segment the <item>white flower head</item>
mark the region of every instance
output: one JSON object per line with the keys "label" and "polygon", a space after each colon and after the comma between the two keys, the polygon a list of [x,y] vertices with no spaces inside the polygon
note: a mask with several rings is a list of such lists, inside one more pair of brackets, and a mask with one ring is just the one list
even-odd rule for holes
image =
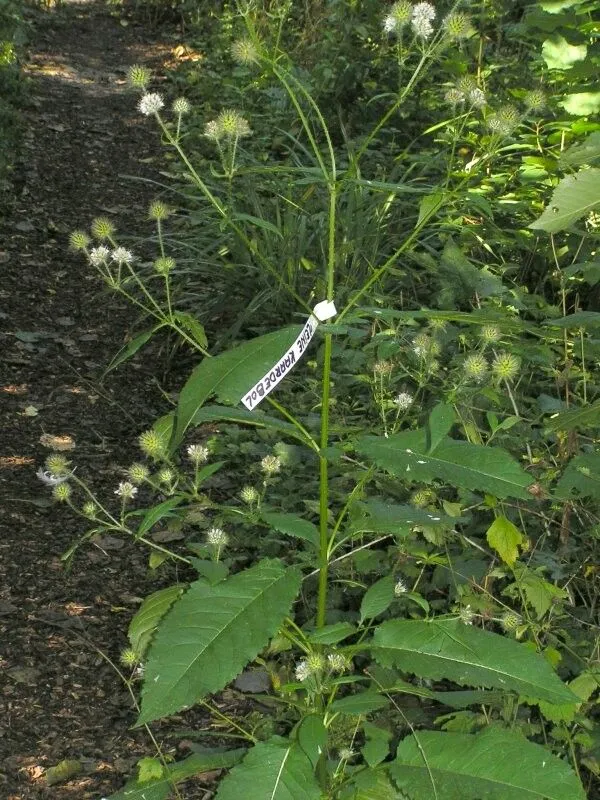
{"label": "white flower head", "polygon": [[395,397],[394,402],[398,409],[401,411],[407,410],[412,405],[413,401],[413,397],[410,393],[406,392],[401,392]]}
{"label": "white flower head", "polygon": [[261,461],[261,469],[266,476],[270,476],[279,473],[281,469],[281,460],[279,457],[271,455],[266,455]]}
{"label": "white flower head", "polygon": [[190,461],[197,466],[202,463],[204,463],[208,460],[210,452],[207,447],[199,444],[190,444],[187,449],[187,454]]}
{"label": "white flower head", "polygon": [[394,592],[395,596],[399,597],[400,596],[408,591],[407,587],[405,583],[402,579],[398,579],[395,584],[394,588]]}
{"label": "white flower head", "polygon": [[397,21],[393,15],[389,15],[384,18],[383,24],[383,28],[385,33],[389,34],[394,33],[397,27]]}
{"label": "white flower head", "polygon": [[186,114],[190,112],[191,106],[188,100],[184,96],[176,99],[173,103],[172,108],[174,113],[181,116]]}
{"label": "white flower head", "polygon": [[144,115],[149,116],[158,113],[164,106],[164,102],[162,96],[158,93],[147,93],[143,95],[138,104],[139,111]]}
{"label": "white flower head", "polygon": [[103,245],[98,246],[92,249],[89,254],[89,259],[91,264],[96,267],[100,266],[106,263],[110,255],[110,251],[109,248]]}
{"label": "white flower head", "polygon": [[420,2],[413,7],[412,12],[411,25],[416,36],[423,39],[429,39],[433,32],[433,27],[432,23],[436,15],[435,7],[430,2]]}
{"label": "white flower head", "polygon": [[229,538],[227,534],[221,528],[217,527],[213,527],[208,530],[206,534],[206,539],[208,544],[220,548],[224,547],[228,544]]}
{"label": "white flower head", "polygon": [[468,99],[472,107],[479,109],[484,107],[487,103],[485,93],[478,86],[469,91],[468,95]]}
{"label": "white flower head", "polygon": [[466,625],[472,625],[475,614],[472,609],[470,605],[466,605],[460,609],[459,614],[459,618],[462,623]]}
{"label": "white flower head", "polygon": [[308,679],[311,675],[311,671],[308,664],[306,660],[303,660],[298,663],[295,669],[295,674],[296,680],[302,682]]}
{"label": "white flower head", "polygon": [[132,263],[134,259],[134,257],[131,251],[123,247],[118,247],[113,250],[111,257],[112,261],[120,265],[128,265]]}
{"label": "white flower head", "polygon": [[134,486],[130,481],[120,482],[118,487],[113,493],[119,496],[125,500],[132,499],[136,496],[138,492],[138,488]]}

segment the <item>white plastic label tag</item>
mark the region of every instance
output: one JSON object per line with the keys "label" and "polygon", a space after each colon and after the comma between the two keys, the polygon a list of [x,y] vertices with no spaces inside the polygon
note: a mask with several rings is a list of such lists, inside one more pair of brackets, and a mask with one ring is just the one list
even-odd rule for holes
{"label": "white plastic label tag", "polygon": [[290,348],[256,384],[242,397],[242,402],[247,409],[252,410],[268,395],[293,368],[296,363],[304,354],[320,322],[324,322],[336,314],[335,304],[331,301],[322,301],[315,306],[311,315],[306,322],[298,337]]}

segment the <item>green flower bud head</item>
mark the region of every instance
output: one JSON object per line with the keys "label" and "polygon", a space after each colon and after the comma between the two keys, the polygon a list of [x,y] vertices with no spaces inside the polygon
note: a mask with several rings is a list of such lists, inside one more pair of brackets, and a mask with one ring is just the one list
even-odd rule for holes
{"label": "green flower bud head", "polygon": [[525,95],[524,100],[525,105],[528,111],[535,112],[540,112],[546,107],[547,101],[545,93],[540,89],[530,91]]}
{"label": "green flower bud head", "polygon": [[63,476],[71,472],[69,468],[71,462],[69,461],[63,456],[59,454],[52,454],[46,459],[45,464],[47,470],[57,477]]}
{"label": "green flower bud head", "polygon": [[310,674],[318,674],[325,668],[326,664],[324,657],[319,653],[314,652],[309,654],[306,658],[306,664]]}
{"label": "green flower bud head", "polygon": [[458,81],[456,87],[459,91],[466,95],[478,87],[477,78],[471,75],[463,75]]}
{"label": "green flower bud head", "polygon": [[231,47],[231,54],[233,59],[240,65],[249,66],[258,63],[259,59],[259,53],[254,43],[249,39],[241,39],[234,42]]}
{"label": "green flower bud head", "polygon": [[394,364],[390,361],[381,360],[376,362],[373,366],[373,371],[375,375],[382,376],[386,376],[391,374],[393,370]]}
{"label": "green flower bud head", "polygon": [[463,370],[466,377],[477,382],[483,381],[488,371],[488,363],[485,357],[478,352],[467,357],[463,364]]}
{"label": "green flower bud head", "polygon": [[502,337],[501,330],[497,326],[493,325],[484,325],[481,329],[480,334],[480,338],[483,342],[487,344],[491,344],[499,341]]}
{"label": "green flower bud head", "polygon": [[342,673],[347,671],[352,667],[352,663],[343,653],[331,653],[327,655],[328,668],[333,672]]}
{"label": "green flower bud head", "polygon": [[258,491],[253,487],[247,486],[242,488],[239,495],[241,500],[248,505],[252,505],[258,501],[259,495]]}
{"label": "green flower bud head", "polygon": [[127,469],[127,475],[132,483],[135,485],[140,485],[148,479],[150,473],[146,465],[139,463],[134,463]]}
{"label": "green flower bud head", "polygon": [[54,486],[53,491],[53,498],[59,502],[66,502],[70,498],[72,493],[71,486],[66,482]]}
{"label": "green flower bud head", "polygon": [[492,371],[497,379],[507,381],[512,381],[519,373],[521,365],[520,358],[509,353],[503,352],[497,354],[492,363]]}
{"label": "green flower bud head", "polygon": [[153,265],[155,270],[158,274],[166,276],[175,268],[176,264],[175,260],[171,257],[160,257],[155,260]]}
{"label": "green flower bud head", "polygon": [[163,202],[159,200],[155,200],[150,204],[149,209],[149,218],[159,221],[168,218],[172,212],[171,208]]}
{"label": "green flower bud head", "polygon": [[83,515],[90,519],[95,519],[98,509],[97,505],[93,501],[88,501],[83,505],[82,510]]}
{"label": "green flower bud head", "polygon": [[163,458],[166,454],[166,446],[161,436],[155,431],[155,430],[151,429],[144,432],[138,437],[138,443],[141,450],[144,454],[156,460]]}
{"label": "green flower bud head", "polygon": [[502,616],[501,623],[503,629],[507,632],[514,632],[523,622],[522,617],[517,613],[512,611],[508,611]]}
{"label": "green flower bud head", "polygon": [[410,499],[411,504],[419,508],[425,508],[435,502],[437,498],[436,494],[432,491],[428,489],[422,489],[413,493]]}
{"label": "green flower bud head", "polygon": [[125,648],[121,653],[119,657],[120,661],[124,666],[132,668],[136,666],[139,661],[139,657],[137,653],[131,648]]}
{"label": "green flower bud head", "polygon": [[246,137],[251,135],[251,130],[246,119],[241,116],[236,110],[226,109],[221,112],[217,118],[216,122],[221,133],[224,138],[235,139]]}
{"label": "green flower bud head", "polygon": [[175,472],[169,467],[166,467],[159,471],[157,477],[159,482],[163,484],[170,484],[175,480],[176,476]]}
{"label": "green flower bud head", "polygon": [[134,65],[129,68],[127,76],[127,81],[132,88],[145,90],[151,79],[151,71],[145,67],[138,65]]}
{"label": "green flower bud head", "polygon": [[110,239],[115,231],[115,227],[109,219],[105,217],[98,217],[93,220],[91,226],[91,231],[93,236],[100,241]]}
{"label": "green flower bud head", "polygon": [[191,110],[191,105],[187,99],[182,97],[175,100],[172,105],[172,110],[176,115],[181,116],[188,114]]}
{"label": "green flower bud head", "polygon": [[444,99],[449,105],[456,106],[464,102],[465,100],[465,94],[456,87],[451,87],[453,88],[448,89],[444,95]]}
{"label": "green flower bud head", "polygon": [[443,22],[443,26],[446,34],[451,40],[459,40],[467,38],[474,34],[474,30],[470,18],[467,14],[459,11],[455,11],[447,15]]}
{"label": "green flower bud head", "polygon": [[86,232],[78,230],[75,230],[70,234],[69,239],[69,244],[72,250],[84,250],[88,247],[91,242],[90,238]]}
{"label": "green flower bud head", "polygon": [[487,120],[488,129],[492,132],[504,136],[509,136],[520,123],[521,119],[519,113],[515,107],[511,105],[507,105],[502,108],[496,113],[491,115]]}

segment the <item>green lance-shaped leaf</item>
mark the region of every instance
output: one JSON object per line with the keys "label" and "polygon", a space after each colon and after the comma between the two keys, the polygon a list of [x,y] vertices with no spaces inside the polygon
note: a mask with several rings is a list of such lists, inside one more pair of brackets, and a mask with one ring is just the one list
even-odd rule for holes
{"label": "green lance-shaped leaf", "polygon": [[287,350],[296,339],[301,329],[299,326],[292,326],[255,338],[212,358],[205,358],[193,371],[183,388],[180,395],[171,445],[172,449],[179,443],[197,411],[201,408],[208,398],[215,395],[220,402],[231,405],[237,404],[244,395]]}
{"label": "green lance-shaped leaf", "polygon": [[589,168],[581,171],[574,175],[570,175],[562,179],[554,191],[549,204],[540,217],[528,226],[533,229],[546,231],[548,233],[556,233],[565,229],[600,205],[600,168]]}
{"label": "green lance-shaped leaf", "polygon": [[489,493],[499,498],[512,497],[531,499],[527,489],[532,483],[531,478],[507,452],[500,448],[486,447],[448,438],[443,438],[433,451],[429,451],[426,431],[421,429],[393,435],[388,437],[362,436],[355,444],[359,454],[369,459],[388,472],[409,482],[430,482],[441,480],[452,486]]}
{"label": "green lance-shaped leaf", "polygon": [[129,625],[128,636],[132,649],[142,658],[160,621],[183,592],[186,586],[176,584],[149,595],[142,604]]}
{"label": "green lance-shaped leaf", "polygon": [[558,758],[542,746],[528,741],[513,730],[503,730],[491,727],[478,734],[462,734],[425,731],[408,736],[399,744],[396,760],[391,764],[390,772],[399,789],[415,800],[482,800],[586,800],[583,788],[568,763]]}
{"label": "green lance-shaped leaf", "polygon": [[299,589],[301,577],[297,570],[284,568],[277,560],[264,561],[213,586],[203,579],[194,582],[163,619],[149,651],[142,694],[141,709],[138,725],[163,717],[192,705],[199,699],[224,687],[256,656],[278,630]]}
{"label": "green lance-shaped leaf", "polygon": [[238,800],[250,797],[254,800],[320,800],[322,795],[309,758],[298,743],[275,736],[265,742],[259,743],[250,750],[241,764],[235,767],[221,783],[217,792],[216,800]]}
{"label": "green lance-shaped leaf", "polygon": [[316,548],[319,546],[319,532],[315,525],[308,520],[294,514],[279,512],[263,512],[261,516],[264,521],[275,530],[292,537],[308,542]]}
{"label": "green lance-shaped leaf", "polygon": [[372,648],[375,659],[384,666],[396,666],[403,671],[434,680],[446,679],[461,685],[481,686],[512,691],[536,700],[543,700],[558,705],[574,703],[578,700],[558,677],[546,659],[532,651],[525,645],[508,638],[464,624],[457,619],[426,620],[392,620],[382,623],[375,631]]}

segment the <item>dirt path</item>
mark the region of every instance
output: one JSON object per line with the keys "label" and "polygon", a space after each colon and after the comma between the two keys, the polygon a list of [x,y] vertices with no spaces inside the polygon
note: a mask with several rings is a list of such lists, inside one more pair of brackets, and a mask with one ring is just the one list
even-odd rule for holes
{"label": "dirt path", "polygon": [[[86,226],[98,214],[112,215],[121,230],[148,232],[144,220],[154,187],[119,175],[157,176],[159,141],[146,120],[140,116],[124,81],[128,65],[139,62],[161,70],[161,62],[175,42],[148,42],[148,32],[110,16],[105,7],[72,3],[38,21],[26,70],[32,82],[32,104],[27,113],[25,156],[17,179],[17,200],[13,215],[0,223],[0,529],[0,797],[6,800],[37,798],[100,798],[119,788],[139,756],[148,754],[149,743],[142,734],[127,731],[132,719],[130,697],[94,646],[116,661],[125,643],[126,626],[141,597],[156,588],[142,554],[128,547],[108,551],[88,546],[67,575],[59,557],[85,528],[68,510],[48,503],[48,491],[34,476],[49,451],[40,444],[41,435],[71,436],[77,446],[70,455],[79,472],[110,495],[121,478],[117,466],[136,460],[135,437],[164,408],[148,360],[99,384],[98,376],[120,345],[133,319],[132,312],[103,290],[80,256],[67,250],[68,231]],[[78,759],[84,769],[78,779],[48,788],[43,771],[64,759]]]}

